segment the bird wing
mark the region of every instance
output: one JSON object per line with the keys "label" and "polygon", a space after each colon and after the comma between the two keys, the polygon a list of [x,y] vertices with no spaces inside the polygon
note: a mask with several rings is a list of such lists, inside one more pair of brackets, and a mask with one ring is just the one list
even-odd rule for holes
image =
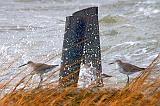
{"label": "bird wing", "polygon": [[122,66],[123,69],[127,72],[138,72],[144,70],[145,70],[145,68],[141,68],[137,66],[127,63],[124,63]]}
{"label": "bird wing", "polygon": [[54,68],[55,67],[59,65],[50,65],[39,63],[37,63],[35,69],[33,70],[40,71]]}

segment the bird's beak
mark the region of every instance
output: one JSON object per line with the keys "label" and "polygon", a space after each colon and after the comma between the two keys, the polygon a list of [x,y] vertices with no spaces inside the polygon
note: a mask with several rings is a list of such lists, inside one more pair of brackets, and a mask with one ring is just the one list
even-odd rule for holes
{"label": "bird's beak", "polygon": [[114,64],[114,62],[110,62],[112,63],[109,63],[109,65]]}
{"label": "bird's beak", "polygon": [[102,78],[113,77],[109,75],[103,73],[102,75],[101,73]]}
{"label": "bird's beak", "polygon": [[24,64],[18,67],[18,68],[22,67],[28,64]]}

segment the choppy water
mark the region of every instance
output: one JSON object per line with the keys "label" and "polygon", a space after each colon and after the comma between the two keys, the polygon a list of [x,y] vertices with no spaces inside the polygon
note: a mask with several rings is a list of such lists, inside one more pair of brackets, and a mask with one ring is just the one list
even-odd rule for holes
{"label": "choppy water", "polygon": [[[102,58],[103,72],[115,77],[106,80],[106,83],[116,84],[120,84],[126,81],[125,75],[119,73],[115,66],[116,65],[109,66],[108,63],[118,58],[136,65],[143,67],[147,67],[150,63],[157,55],[160,51],[160,0],[94,0],[4,0],[0,0],[0,64],[1,68],[0,81],[6,81],[12,78],[14,75],[23,70],[17,69],[17,65],[18,66],[30,60],[37,62],[41,62],[48,61],[47,63],[53,64],[60,64],[60,55],[56,56],[57,54],[61,52],[63,40],[64,32],[65,21],[65,17],[70,15],[74,12],[81,9],[92,6],[98,6],[99,8],[100,36],[102,53]],[[46,59],[50,59],[52,57],[56,57],[49,61]],[[13,64],[10,66],[11,62]]]}

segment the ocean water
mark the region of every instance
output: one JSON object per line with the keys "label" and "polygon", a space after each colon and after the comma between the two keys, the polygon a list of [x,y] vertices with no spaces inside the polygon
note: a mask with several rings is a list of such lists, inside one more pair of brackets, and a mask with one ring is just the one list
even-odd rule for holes
{"label": "ocean water", "polygon": [[[121,59],[126,62],[137,65],[141,67],[147,67],[151,62],[160,52],[160,0],[4,0],[0,0],[0,67],[0,79],[1,83],[5,82],[13,78],[17,73],[22,72],[22,73],[12,81],[17,81],[29,72],[23,68],[19,69],[18,66],[30,60],[37,62],[45,62],[49,64],[60,64],[61,53],[62,49],[64,32],[65,22],[65,17],[70,15],[74,12],[88,7],[95,6],[99,7],[100,40],[101,44],[102,54],[102,63],[103,73],[114,76],[111,78],[105,79],[105,83],[114,86],[119,86],[124,85],[127,79],[125,75],[120,73],[115,65],[107,65],[116,59]],[[135,74],[130,76],[133,78],[138,75]],[[56,75],[54,78],[58,78]]]}

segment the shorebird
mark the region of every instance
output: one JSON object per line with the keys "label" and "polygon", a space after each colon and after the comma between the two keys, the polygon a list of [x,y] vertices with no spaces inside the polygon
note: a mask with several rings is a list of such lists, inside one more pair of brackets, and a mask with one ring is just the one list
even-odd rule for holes
{"label": "shorebird", "polygon": [[32,68],[32,73],[30,74],[38,74],[40,77],[40,81],[38,87],[40,86],[42,81],[43,81],[43,77],[42,76],[43,74],[48,72],[52,70],[56,67],[60,65],[51,65],[40,63],[35,63],[31,61],[28,61],[27,63],[20,66],[19,67],[19,68],[23,66],[27,65]]}
{"label": "shorebird", "polygon": [[117,60],[114,62],[108,64],[112,64],[117,63],[118,64],[120,69],[119,68],[120,73],[126,74],[128,79],[127,80],[127,84],[129,84],[129,75],[131,74],[135,74],[133,73],[139,72],[146,69],[147,68],[141,68],[137,66],[133,65],[129,63],[122,62],[121,60]]}
{"label": "shorebird", "polygon": [[[89,68],[90,74],[94,75],[95,76],[96,76],[98,71],[94,68],[96,67],[93,67],[92,63],[85,63],[87,64],[83,64],[83,67],[87,69]],[[100,75],[102,78],[103,79],[104,78],[111,77],[113,77],[104,73],[100,73]]]}
{"label": "shorebird", "polygon": [[[85,68],[89,70],[85,70],[89,72],[92,77],[91,76],[91,81],[95,81],[97,83],[95,84],[99,84],[102,85],[103,87],[103,79],[111,77],[113,77],[104,73],[99,72],[95,67],[94,68],[92,62],[88,63],[83,64],[84,69]],[[101,83],[102,84],[100,84],[100,83]]]}

